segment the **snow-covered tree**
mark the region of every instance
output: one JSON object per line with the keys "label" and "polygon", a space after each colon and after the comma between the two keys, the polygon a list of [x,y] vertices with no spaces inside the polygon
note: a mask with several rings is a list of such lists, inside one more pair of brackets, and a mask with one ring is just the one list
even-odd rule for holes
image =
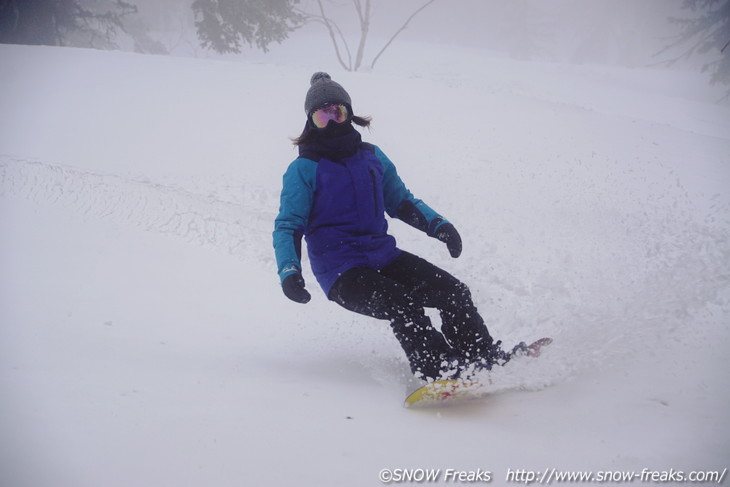
{"label": "snow-covered tree", "polygon": [[275,41],[279,43],[289,36],[287,35],[302,24],[303,17],[293,9],[300,0],[268,0],[264,2],[260,0],[195,0],[192,5],[195,15],[195,23],[199,39],[202,46],[220,53],[239,53],[243,44],[254,45],[266,52],[270,43]]}
{"label": "snow-covered tree", "polygon": [[[722,84],[730,86],[730,0],[684,0],[682,8],[691,14],[686,18],[674,18],[670,20],[681,26],[682,31],[675,41],[666,48],[662,52],[681,46],[686,49],[680,54],[666,63],[671,64],[698,54],[709,56],[703,69],[711,73],[711,83],[716,84]],[[727,96],[730,97],[730,88]]]}
{"label": "snow-covered tree", "polygon": [[119,32],[125,31],[123,20],[128,16],[137,12],[136,6],[121,0],[5,0],[0,2],[0,42],[5,43],[41,45],[53,45],[100,48],[117,48],[116,39]]}

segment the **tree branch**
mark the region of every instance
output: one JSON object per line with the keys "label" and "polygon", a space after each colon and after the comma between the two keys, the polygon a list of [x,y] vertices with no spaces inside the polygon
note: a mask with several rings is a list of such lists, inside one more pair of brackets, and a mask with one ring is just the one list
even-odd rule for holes
{"label": "tree branch", "polygon": [[419,13],[431,4],[437,0],[430,0],[423,5],[412,14],[411,15],[400,28],[387,42],[384,46],[377,54],[374,58],[371,64],[370,68],[373,69],[376,63],[379,58],[383,53],[390,45],[400,33],[406,29],[410,21]]}
{"label": "tree branch", "polygon": [[[335,22],[330,20],[330,26],[334,29],[341,40],[348,59],[347,65],[350,66],[352,65],[352,55],[348,45],[347,40],[344,35],[342,31],[339,27]],[[320,15],[315,15],[299,9],[294,9],[303,16],[305,22],[315,22],[320,23],[326,26],[327,24],[325,19]]]}
{"label": "tree branch", "polygon": [[[352,67],[350,62],[350,66],[346,65],[343,60],[341,55],[334,31],[331,25],[331,21],[327,18],[321,0],[317,0],[320,9],[322,21],[323,21],[330,35],[338,60],[344,69],[351,72]],[[345,46],[347,47],[346,41]],[[349,48],[348,53],[349,55]],[[344,42],[344,36],[343,39]]]}

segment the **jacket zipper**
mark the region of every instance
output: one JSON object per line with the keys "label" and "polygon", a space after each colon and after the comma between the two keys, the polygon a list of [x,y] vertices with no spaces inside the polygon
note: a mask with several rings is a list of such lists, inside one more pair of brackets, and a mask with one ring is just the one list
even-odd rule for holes
{"label": "jacket zipper", "polygon": [[377,191],[376,176],[375,172],[372,168],[368,168],[371,176],[373,187],[374,214],[377,219],[378,216],[378,198]]}

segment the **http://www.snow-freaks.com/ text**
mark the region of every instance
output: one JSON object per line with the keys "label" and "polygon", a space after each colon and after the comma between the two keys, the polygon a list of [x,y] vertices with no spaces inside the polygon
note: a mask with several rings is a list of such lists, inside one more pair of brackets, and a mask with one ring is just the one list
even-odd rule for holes
{"label": "http://www.snow-freaks.com/ text", "polygon": [[[727,468],[721,471],[705,470],[684,471],[671,469],[667,470],[653,470],[646,467],[640,471],[566,471],[550,468],[538,471],[534,470],[508,468],[502,480],[508,483],[531,485],[531,484],[546,485],[566,483],[626,483],[699,484],[722,484],[726,478]],[[474,470],[407,468],[384,468],[379,473],[379,481],[384,484],[397,484],[412,483],[419,484],[430,483],[463,484],[491,483],[498,479],[492,471],[481,468]]]}

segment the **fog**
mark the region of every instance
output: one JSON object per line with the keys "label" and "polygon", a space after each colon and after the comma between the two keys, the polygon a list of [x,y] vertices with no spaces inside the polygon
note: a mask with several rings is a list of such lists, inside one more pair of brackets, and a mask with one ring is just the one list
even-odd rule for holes
{"label": "fog", "polygon": [[[410,23],[408,29],[400,35],[399,40],[424,41],[483,48],[499,51],[519,59],[542,59],[584,63],[606,63],[633,66],[657,62],[653,56],[669,42],[671,36],[678,34],[678,26],[667,21],[671,17],[681,15],[681,0],[514,0],[507,2],[499,0],[437,0],[417,15]],[[374,0],[372,25],[373,37],[390,37],[414,10],[426,2],[411,0],[392,2]],[[357,18],[351,1],[330,2],[328,7],[337,21],[347,25],[347,32],[355,38],[358,34]],[[314,12],[316,3],[308,0],[306,8]]]}
{"label": "fog", "polygon": [[[583,64],[592,63],[635,67],[659,65],[679,55],[677,50],[659,53],[680,33],[680,26],[669,20],[674,17],[687,16],[688,12],[682,9],[682,0],[510,0],[436,0],[411,19],[408,27],[399,34],[389,49],[396,49],[400,42],[425,42],[492,50],[520,60],[542,60]],[[201,48],[196,36],[190,0],[157,0],[151,3],[138,3],[140,14],[155,36],[175,55],[210,57],[216,55]],[[372,0],[371,18],[364,59],[367,66],[381,48],[426,1],[422,0]],[[248,58],[265,59],[275,62],[292,54],[320,55],[329,62],[337,62],[327,30],[322,23],[310,22],[290,35],[281,45],[272,44],[266,55],[246,45],[241,55]],[[340,28],[353,57],[359,41],[360,26],[353,0],[321,0],[326,14]],[[317,0],[303,0],[297,6],[302,12],[319,14]],[[697,57],[685,61],[674,67],[698,69],[705,60]]]}
{"label": "fog", "polygon": [[653,55],[666,44],[669,35],[676,34],[676,27],[666,20],[677,13],[680,2],[669,0],[546,0],[519,0],[510,2],[467,0],[459,0],[451,10],[459,15],[448,16],[448,2],[441,2],[428,20],[433,26],[440,26],[433,33],[440,32],[440,41],[452,42],[499,50],[519,59],[532,59],[536,58],[583,63],[605,63],[635,66],[650,62]]}

